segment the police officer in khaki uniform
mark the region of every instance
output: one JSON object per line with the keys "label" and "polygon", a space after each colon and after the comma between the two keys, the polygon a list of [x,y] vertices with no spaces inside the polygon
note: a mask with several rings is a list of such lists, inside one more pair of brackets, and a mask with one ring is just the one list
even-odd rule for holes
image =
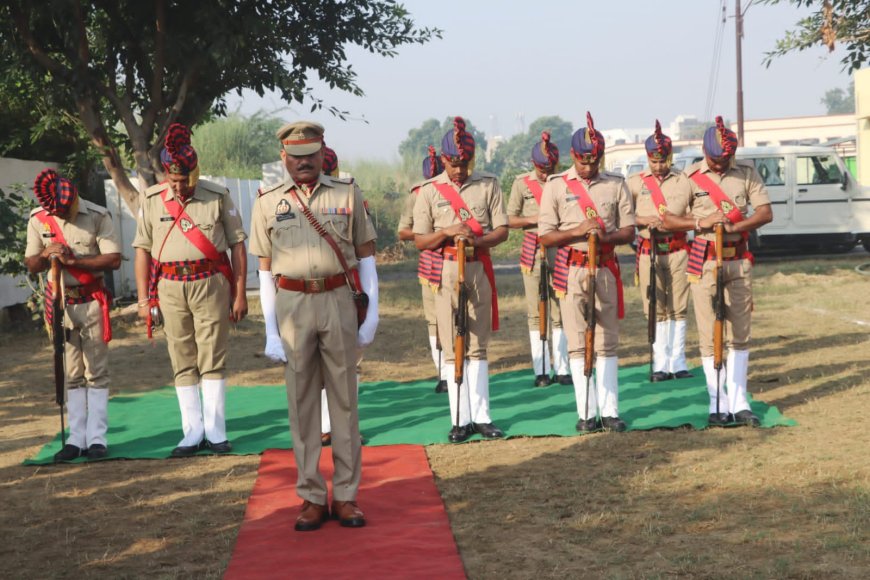
{"label": "police officer in khaki uniform", "polygon": [[[418,249],[435,251],[442,260],[427,275],[430,282],[439,289],[435,297],[437,329],[441,344],[452,346],[444,350],[444,375],[447,379],[452,423],[459,412],[459,423],[450,430],[449,437],[450,442],[463,442],[476,432],[487,438],[503,437],[504,433],[490,419],[487,349],[492,330],[497,330],[497,296],[489,249],[504,241],[508,236],[507,219],[503,196],[496,177],[490,174],[473,172],[475,144],[461,117],[455,117],[454,128],[444,135],[441,146],[441,158],[445,171],[422,184],[415,203],[413,216],[415,240]],[[454,313],[457,307],[458,269],[455,239],[464,237],[473,251],[467,259],[465,283],[469,290],[467,351],[468,355],[461,387],[455,383],[455,353],[453,348],[455,331]]]}
{"label": "police officer in khaki uniform", "polygon": [[[422,251],[418,263],[418,277],[421,284],[421,290],[424,315],[427,322],[428,335],[431,355],[439,378],[435,388],[435,393],[447,393],[447,380],[443,373],[444,365],[444,356],[443,349],[437,336],[437,325],[435,311],[435,295],[438,289],[429,284],[427,273],[431,267],[432,251]],[[412,242],[415,238],[413,231],[413,209],[421,187],[422,182],[412,186],[404,204],[397,228],[399,240]],[[425,181],[443,172],[443,165],[433,146],[430,145],[428,154],[422,161],[422,173]]]}
{"label": "police officer in khaki uniform", "polygon": [[[725,126],[721,117],[716,117],[716,124],[705,131],[703,146],[705,158],[685,170],[692,188],[691,217],[666,216],[664,222],[668,229],[695,229],[696,233],[689,258],[688,275],[691,286],[703,366],[710,398],[709,425],[718,426],[733,422],[744,425],[759,426],[759,420],[751,411],[747,397],[747,384],[752,300],[751,277],[753,258],[748,249],[748,234],[773,220],[770,200],[762,179],[752,164],[737,162],[734,158],[737,146],[737,135]],[[724,224],[723,248],[725,295],[725,332],[723,348],[728,348],[727,359],[718,378],[714,364],[713,342],[715,281],[715,224]],[[725,387],[726,400],[719,399],[721,385]]]}
{"label": "police officer in khaki uniform", "polygon": [[[554,265],[554,288],[559,296],[563,323],[567,338],[571,372],[575,390],[579,419],[576,425],[577,431],[588,432],[602,428],[615,431],[624,431],[627,425],[618,416],[618,358],[619,320],[623,315],[622,285],[615,250],[615,246],[629,243],[634,235],[635,219],[631,197],[621,176],[602,172],[605,144],[603,135],[594,128],[591,116],[587,111],[587,126],[573,133],[571,154],[574,164],[568,171],[550,177],[544,189],[538,223],[541,244],[560,247]],[[595,385],[587,385],[585,374],[585,348],[584,335],[587,325],[583,315],[587,301],[588,234],[594,231],[599,237],[599,252],[596,282]],[[596,420],[596,410],[600,411],[601,423]]]}
{"label": "police officer in khaki uniform", "polygon": [[[66,445],[54,456],[54,461],[68,461],[84,455],[91,459],[99,459],[107,456],[108,400],[108,342],[111,338],[109,315],[111,295],[103,284],[103,270],[117,270],[121,264],[120,244],[107,209],[80,198],[74,184],[48,168],[40,173],[34,184],[34,192],[41,206],[31,212],[27,228],[27,240],[24,263],[30,273],[42,272],[50,268],[50,257],[57,256],[63,267],[63,289],[49,288],[51,294],[63,290],[65,299],[64,326],[69,334],[65,342],[65,381],[69,434]],[[46,295],[47,315],[54,316],[50,309],[52,297]]]}
{"label": "police officer in khaki uniform", "polygon": [[628,178],[627,185],[634,201],[638,234],[637,257],[636,264],[645,316],[649,317],[650,254],[651,232],[655,231],[656,256],[656,331],[653,352],[652,382],[689,378],[693,376],[688,370],[685,355],[686,321],[689,291],[686,273],[688,260],[686,234],[682,231],[669,231],[661,221],[665,212],[677,216],[688,216],[691,199],[691,186],[686,176],[672,167],[672,143],[670,138],[662,133],[660,123],[656,119],[655,132],[644,142],[649,164],[647,169]]}
{"label": "police officer in khaki uniform", "polygon": [[[218,454],[231,451],[225,428],[225,365],[230,321],[238,322],[247,314],[247,304],[245,295],[247,260],[244,242],[246,238],[239,214],[226,187],[200,179],[196,153],[190,144],[190,129],[177,123],[169,127],[161,159],[168,180],[145,190],[133,245],[136,249],[135,264],[140,319],[147,321],[152,307],[161,309],[181,415],[183,437],[171,455],[177,457],[188,456],[206,448]],[[231,263],[226,254],[229,247]]]}
{"label": "police officer in khaki uniform", "polygon": [[[535,377],[534,386],[545,387],[554,382],[564,385],[572,385],[567,352],[567,342],[562,329],[562,322],[558,301],[552,291],[552,271],[549,265],[554,262],[556,251],[554,247],[547,250],[547,271],[549,298],[548,310],[550,318],[548,325],[552,330],[552,338],[547,349],[541,339],[539,306],[542,263],[537,232],[539,201],[547,178],[555,172],[559,161],[559,150],[551,140],[550,132],[543,131],[541,141],[532,146],[531,159],[534,167],[532,171],[518,175],[513,182],[507,208],[509,227],[525,230],[520,259],[527,309],[527,317],[532,357],[532,366]],[[556,374],[554,378],[550,378],[550,370],[554,365]],[[551,367],[550,352],[554,362]]]}
{"label": "police officer in khaki uniform", "polygon": [[[265,190],[254,205],[251,228],[251,253],[259,257],[261,302],[267,330],[267,355],[276,360],[286,359],[285,376],[287,387],[290,427],[298,470],[297,493],[304,501],[294,527],[298,531],[317,530],[331,513],[345,527],[361,527],[367,522],[356,501],[361,472],[361,462],[356,369],[358,349],[372,342],[378,322],[378,286],[375,262],[375,230],[365,211],[362,193],[352,181],[323,175],[323,126],[303,120],[285,125],[276,133],[282,144],[281,157],[289,175],[283,182]],[[332,449],[335,472],[333,479],[333,500],[329,508],[327,486],[317,467],[321,452],[321,387],[326,388],[331,424]],[[368,313],[359,328],[357,307],[350,285],[351,281],[369,297]],[[342,260],[321,232],[326,233],[334,241],[350,271],[346,272]],[[284,347],[280,357],[269,349],[276,341]]]}

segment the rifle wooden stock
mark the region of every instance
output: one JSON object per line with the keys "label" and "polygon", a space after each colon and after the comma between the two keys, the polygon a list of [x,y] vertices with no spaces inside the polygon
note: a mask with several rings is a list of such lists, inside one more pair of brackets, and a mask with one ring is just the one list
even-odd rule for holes
{"label": "rifle wooden stock", "polygon": [[50,260],[50,276],[52,288],[52,312],[51,331],[53,347],[53,358],[56,402],[59,406],[60,412],[62,445],[65,445],[64,411],[65,395],[65,343],[64,312],[65,302],[63,294],[62,277],[62,265],[58,257],[52,256]]}
{"label": "rifle wooden stock", "polygon": [[724,289],[723,246],[723,224],[716,224],[714,229],[715,231],[716,258],[715,265],[715,295],[713,299],[713,305],[715,316],[713,331],[714,362],[714,366],[717,371],[722,368],[724,341],[725,306]]}
{"label": "rifle wooden stock", "polygon": [[587,260],[587,294],[585,318],[586,320],[584,373],[587,379],[591,377],[594,359],[596,316],[596,283],[598,263],[598,235],[594,231],[589,233],[588,237]]}
{"label": "rifle wooden stock", "polygon": [[465,285],[466,249],[466,239],[460,237],[456,241],[458,274],[457,295],[457,309],[455,315],[455,332],[454,345],[455,367],[455,382],[461,388],[464,376],[464,367],[466,351],[466,343],[468,320],[468,300],[467,289]]}
{"label": "rifle wooden stock", "polygon": [[657,318],[657,273],[656,268],[657,257],[656,230],[652,228],[649,229],[650,239],[650,251],[649,256],[650,260],[649,283],[646,291],[648,300],[648,336],[650,363],[650,377],[654,371],[654,344],[656,340]]}

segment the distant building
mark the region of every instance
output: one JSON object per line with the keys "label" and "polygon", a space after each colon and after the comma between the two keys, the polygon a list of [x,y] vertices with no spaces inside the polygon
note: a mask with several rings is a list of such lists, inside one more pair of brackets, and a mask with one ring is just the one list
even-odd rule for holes
{"label": "distant building", "polygon": [[498,147],[507,141],[506,138],[501,135],[495,135],[495,136],[487,138],[487,148],[485,152],[485,159],[487,162],[491,162],[493,158],[495,152]]}
{"label": "distant building", "polygon": [[[852,140],[856,133],[856,118],[854,114],[838,115],[808,116],[750,120],[744,121],[744,146],[753,146],[823,145],[832,141]],[[841,148],[845,157],[855,157],[854,139],[850,147]],[[737,131],[737,123],[730,123],[731,130]]]}

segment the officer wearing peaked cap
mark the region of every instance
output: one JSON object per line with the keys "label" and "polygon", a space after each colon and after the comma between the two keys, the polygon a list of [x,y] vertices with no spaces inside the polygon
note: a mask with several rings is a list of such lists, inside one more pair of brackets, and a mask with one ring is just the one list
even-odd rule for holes
{"label": "officer wearing peaked cap", "polygon": [[[323,173],[323,126],[313,122],[302,121],[286,124],[276,133],[281,145],[281,157],[289,177],[263,192],[254,204],[251,226],[251,253],[259,257],[260,295],[267,332],[267,356],[275,360],[285,360],[289,421],[298,471],[297,494],[304,500],[294,526],[297,531],[317,530],[331,514],[345,527],[365,526],[365,516],[356,503],[361,473],[361,462],[356,369],[359,348],[372,342],[378,323],[378,285],[375,264],[375,230],[364,208],[362,193],[353,181],[334,178]],[[321,388],[325,387],[329,405],[332,451],[335,467],[332,504],[328,505],[328,488],[317,466],[321,453]],[[368,296],[368,313],[362,314],[363,293]]]}

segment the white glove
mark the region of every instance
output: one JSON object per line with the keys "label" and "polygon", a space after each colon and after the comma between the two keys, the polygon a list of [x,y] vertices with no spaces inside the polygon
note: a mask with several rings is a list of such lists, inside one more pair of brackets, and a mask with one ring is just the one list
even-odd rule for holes
{"label": "white glove", "polygon": [[362,286],[361,290],[368,295],[369,303],[366,318],[358,331],[358,347],[366,347],[373,341],[379,321],[378,304],[378,280],[374,256],[371,256],[360,259],[359,264],[360,281]]}
{"label": "white glove", "polygon": [[265,323],[266,333],[266,344],[264,352],[266,357],[275,362],[287,362],[279,333],[275,306],[276,300],[276,289],[275,282],[270,271],[266,271],[258,270],[260,285],[260,301]]}

